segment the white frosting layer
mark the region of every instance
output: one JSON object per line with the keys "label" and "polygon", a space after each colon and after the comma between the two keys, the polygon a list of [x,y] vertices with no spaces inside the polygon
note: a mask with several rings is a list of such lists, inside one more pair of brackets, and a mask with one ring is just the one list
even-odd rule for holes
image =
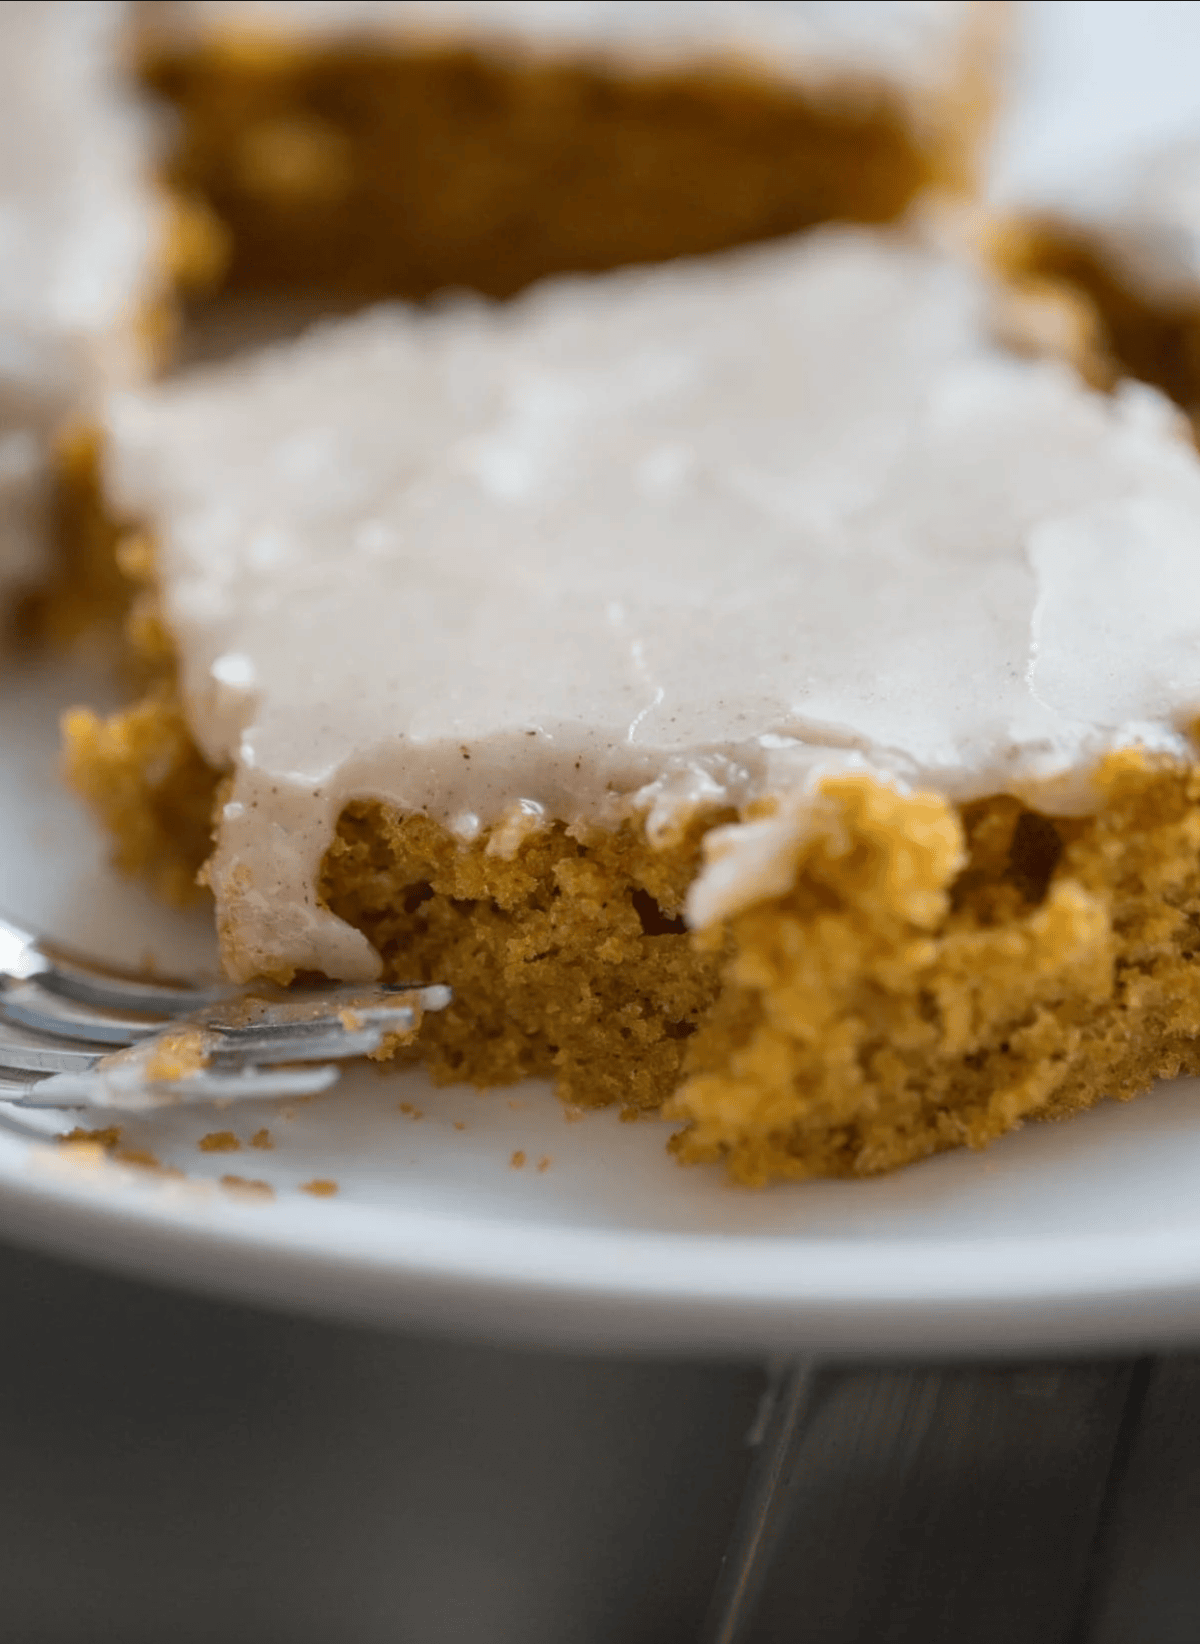
{"label": "white frosting layer", "polygon": [[810,85],[862,75],[885,80],[903,93],[944,89],[958,71],[969,32],[990,24],[1000,5],[959,0],[298,0],[184,0],[156,8],[163,26],[181,35],[233,29],[267,31],[312,38],[370,36],[460,42],[520,53],[586,55],[632,71],[696,62],[740,60],[761,74]]}
{"label": "white frosting layer", "polygon": [[[464,300],[429,314],[389,308],[314,332],[302,343],[114,404],[109,479],[118,506],[152,522],[190,720],[209,759],[236,767],[212,873],[230,958],[238,972],[285,962],[355,978],[375,971],[367,942],[315,904],[317,869],[344,803],[368,795],[440,817],[467,839],[505,817],[501,851],[543,816],[602,824],[642,807],[655,834],[693,805],[804,791],[820,773],[850,764],[964,797],[1015,788],[1065,809],[1087,803],[1086,770],[1103,749],[1136,741],[1182,751],[1179,727],[1200,708],[1200,467],[1168,404],[1146,388],[1109,400],[1085,390],[1063,366],[1013,359],[989,339],[990,288],[935,252],[864,231],[827,230],[794,242],[656,270],[551,282],[505,308]],[[692,907],[702,921],[752,893],[756,867],[731,877],[729,850]]]}
{"label": "white frosting layer", "polygon": [[0,383],[0,587],[36,572],[42,551],[48,437],[68,413],[85,412],[107,386],[136,379],[142,367],[135,326],[143,305],[156,294],[155,216],[145,175],[145,134],[120,82],[118,46],[127,8],[121,5],[60,0],[45,4],[19,2],[0,5]]}

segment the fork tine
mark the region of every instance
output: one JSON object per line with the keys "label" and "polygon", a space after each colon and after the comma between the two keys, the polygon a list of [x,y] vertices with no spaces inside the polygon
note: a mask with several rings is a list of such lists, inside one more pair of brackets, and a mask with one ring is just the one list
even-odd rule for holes
{"label": "fork tine", "polygon": [[220,1035],[221,1042],[214,1052],[214,1060],[224,1065],[248,1063],[256,1067],[366,1056],[378,1051],[388,1034],[409,1032],[413,1024],[412,1013],[408,1012],[406,1024],[369,1024],[359,1028],[349,1029],[336,1022],[329,1024],[324,1031],[299,1033],[294,1029],[276,1034],[252,1035],[241,1032]]}
{"label": "fork tine", "polygon": [[0,1070],[0,1102],[18,1101],[48,1076],[44,1072],[3,1066]]}
{"label": "fork tine", "polygon": [[210,986],[196,986],[172,980],[149,981],[131,974],[92,965],[47,944],[38,944],[38,952],[47,960],[47,968],[38,973],[37,982],[47,991],[86,1006],[119,1012],[141,1012],[167,1016],[182,1015],[237,994],[238,989],[217,982]]}
{"label": "fork tine", "polygon": [[14,1096],[2,1097],[10,1107],[21,1109],[72,1108],[109,1109],[122,1112],[150,1111],[185,1102],[224,1102],[317,1094],[331,1087],[340,1078],[337,1066],[326,1065],[274,1071],[261,1071],[251,1068],[232,1071],[203,1070],[178,1080],[149,1081],[135,1068],[98,1067],[78,1073],[62,1073],[45,1079]]}
{"label": "fork tine", "polygon": [[30,1036],[20,1036],[20,1031],[9,1028],[0,1037],[0,1077],[26,1072],[46,1075],[82,1072],[92,1068],[103,1053],[100,1048],[87,1049],[35,1040]]}
{"label": "fork tine", "polygon": [[151,981],[134,972],[96,962],[50,940],[38,937],[5,915],[0,915],[0,974],[18,980],[37,978],[45,990],[96,1008],[173,1016],[203,1007],[238,991],[225,984],[201,985],[169,978]]}
{"label": "fork tine", "polygon": [[44,1143],[53,1140],[57,1132],[55,1128],[62,1121],[51,1121],[49,1127],[45,1118],[3,1093],[3,1085],[0,1081],[0,1131],[17,1136],[20,1140]]}
{"label": "fork tine", "polygon": [[369,1054],[379,1048],[386,1036],[411,1034],[426,1009],[444,1009],[450,991],[442,986],[422,987],[401,993],[389,988],[347,986],[309,994],[248,995],[230,1005],[210,1007],[195,1018],[213,1029],[219,1037],[213,1051],[261,1064]]}
{"label": "fork tine", "polygon": [[425,1012],[444,1009],[451,991],[442,985],[345,985],[291,992],[265,983],[252,989],[228,986],[199,987],[143,978],[81,959],[0,916],[0,1103],[7,1107],[94,1107],[135,1110],[183,1101],[226,1100],[317,1092],[337,1080],[338,1068],[322,1064],[373,1053],[390,1037],[410,1035]]}
{"label": "fork tine", "polygon": [[[253,1063],[282,1062],[368,1054],[377,1049],[386,1034],[411,1032],[416,1023],[416,1011],[411,1003],[396,1004],[339,1014],[323,1012],[306,1020],[271,1020],[271,1006],[265,1006],[260,1020],[244,1025],[224,1026],[219,1008],[210,1012],[221,1041],[216,1050]],[[163,1019],[101,1011],[42,991],[36,981],[12,983],[0,993],[0,1018],[30,1031],[93,1044],[126,1045],[149,1038],[162,1029]]]}
{"label": "fork tine", "polygon": [[85,1106],[135,1111],[194,1101],[235,1100],[315,1093],[328,1088],[340,1075],[329,1059],[364,1055],[378,1049],[387,1033],[396,1030],[390,1018],[383,1024],[344,1026],[339,1020],[302,1024],[300,1033],[277,1034],[262,1046],[243,1046],[243,1036],[200,1025],[164,1024],[157,1033],[108,1054],[100,1046],[87,1050],[35,1041],[32,1035],[10,1027],[8,1041],[0,1037],[0,1077],[6,1068],[54,1076],[26,1086],[19,1073],[13,1082],[19,1088],[4,1099],[21,1108]]}
{"label": "fork tine", "polygon": [[282,1031],[344,1020],[351,1017],[373,1020],[419,1008],[422,1012],[442,1010],[450,1002],[450,989],[440,985],[419,985],[401,990],[393,986],[334,986],[325,988],[285,990],[253,984],[236,997],[214,1005],[197,1014],[197,1019],[226,1031],[270,1029]]}
{"label": "fork tine", "polygon": [[[414,1004],[424,1009],[441,1009],[448,989],[418,986],[412,990],[347,988],[321,991],[311,1002],[302,995],[263,999],[252,1028],[233,1025],[227,1029],[242,1053],[259,1061],[259,1039],[262,1043],[339,1032],[338,1001],[345,999],[344,1009],[365,1022],[399,1033],[411,1031],[415,1024]],[[152,1035],[162,1026],[162,1014],[102,1007],[47,988],[50,977],[46,973],[27,980],[11,981],[0,986],[0,1018],[60,1038],[121,1046]],[[215,1025],[224,1027],[222,1004],[209,1004],[207,1013]],[[269,1058],[275,1061],[291,1059],[281,1050]],[[360,1054],[333,1049],[322,1054]]]}
{"label": "fork tine", "polygon": [[162,1026],[162,1019],[134,1013],[103,1010],[47,990],[40,978],[7,983],[0,992],[0,1018],[28,1029],[61,1038],[109,1044],[126,1044],[157,1031]]}
{"label": "fork tine", "polygon": [[416,1026],[418,1015],[410,1003],[383,1011],[357,1011],[339,1016],[316,1016],[304,1024],[285,1021],[259,1021],[240,1028],[217,1027],[220,1038],[219,1054],[231,1054],[249,1062],[307,1062],[328,1055],[370,1055],[392,1034],[409,1034]]}

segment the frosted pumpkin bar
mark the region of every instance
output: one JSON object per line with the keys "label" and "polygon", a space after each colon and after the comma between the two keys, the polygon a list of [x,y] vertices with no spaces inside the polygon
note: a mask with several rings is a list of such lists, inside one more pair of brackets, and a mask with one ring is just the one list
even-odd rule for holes
{"label": "frosted pumpkin bar", "polygon": [[1191,137],[1130,158],[1058,191],[1057,196],[1002,224],[994,238],[998,263],[1008,274],[1065,283],[1089,300],[1103,323],[1114,368],[1161,387],[1196,420],[1200,410],[1200,137]]}
{"label": "frosted pumpkin bar", "polygon": [[146,136],[121,74],[120,41],[129,8],[118,4],[10,4],[0,7],[0,104],[5,112],[0,140],[0,596],[41,581],[47,573],[55,498],[55,439],[69,420],[86,417],[107,388],[142,376],[150,364],[168,293],[166,225],[149,181]]}
{"label": "frosted pumpkin bar", "polygon": [[465,298],[427,313],[385,307],[257,357],[114,402],[105,469],[110,511],[148,533],[139,551],[162,622],[139,616],[176,662],[144,702],[107,723],[82,710],[67,722],[71,776],[114,830],[125,866],[167,876],[194,872],[212,819],[216,841],[204,871],[231,974],[440,977],[456,987],[455,1006],[430,1023],[423,1051],[437,1079],[490,1083],[545,1073],[571,1101],[664,1110],[682,1125],[673,1144],[683,1160],[724,1159],[740,1180],[876,1172],[1200,1065],[1200,775],[1189,727],[1200,706],[1200,464],[1171,405],[1140,384],[1100,396],[1063,364],[1014,357],[991,339],[992,288],[971,270],[899,237],[846,229],[670,268],[552,282],[501,308]]}
{"label": "frosted pumpkin bar", "polygon": [[231,286],[244,290],[310,289],[346,298],[415,297],[456,285],[504,296],[547,274],[653,261],[780,235],[831,218],[877,221],[895,218],[923,188],[970,186],[993,106],[1007,6],[947,0],[854,0],[833,4],[799,0],[572,0],[550,4],[513,0],[383,0],[305,0],[301,3],[181,2],[143,8],[142,74],[179,115],[170,175],[188,194],[204,197],[232,235]]}

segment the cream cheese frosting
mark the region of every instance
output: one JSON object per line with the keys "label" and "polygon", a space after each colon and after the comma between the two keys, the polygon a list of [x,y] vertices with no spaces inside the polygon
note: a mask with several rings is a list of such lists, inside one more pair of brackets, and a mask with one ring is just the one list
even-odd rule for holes
{"label": "cream cheese frosting", "polygon": [[135,380],[144,367],[138,321],[161,294],[156,266],[158,224],[147,177],[146,131],[120,80],[120,45],[128,8],[123,5],[56,0],[55,5],[20,2],[0,6],[0,379],[0,590],[38,573],[44,548],[49,438],[68,414],[86,414],[111,385]]}
{"label": "cream cheese frosting", "polygon": [[757,74],[811,86],[862,75],[887,81],[902,93],[943,88],[959,68],[966,39],[995,20],[1002,7],[968,0],[297,0],[178,0],[155,9],[158,27],[181,39],[248,31],[319,41],[366,35],[403,41],[465,43],[521,54],[582,54],[629,72],[710,61],[743,63]]}
{"label": "cream cheese frosting", "polygon": [[[371,797],[437,817],[466,840],[493,826],[492,849],[507,850],[546,818],[602,827],[640,811],[657,839],[691,809],[777,795],[793,837],[822,774],[851,766],[962,798],[1016,790],[1058,810],[1087,807],[1089,769],[1104,751],[1135,742],[1183,754],[1185,725],[1200,709],[1200,466],[1173,407],[1136,384],[1109,399],[1086,390],[1065,365],[1014,358],[991,338],[992,288],[973,270],[903,238],[836,228],[785,244],[652,270],[552,281],[506,307],[463,298],[426,313],[391,307],[319,329],[297,344],[113,402],[107,480],[118,508],[151,526],[188,715],[206,757],[234,772],[210,870],[229,962],[237,975],[288,964],[351,979],[373,976],[377,959],[364,938],[317,904],[318,867],[346,801]],[[722,834],[690,905],[701,925],[762,892],[783,847],[767,825],[748,823]]]}

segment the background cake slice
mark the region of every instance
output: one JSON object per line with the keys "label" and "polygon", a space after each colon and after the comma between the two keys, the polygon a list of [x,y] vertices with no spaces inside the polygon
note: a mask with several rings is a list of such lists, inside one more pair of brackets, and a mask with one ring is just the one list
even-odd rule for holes
{"label": "background cake slice", "polygon": [[999,264],[1011,276],[1056,282],[1071,287],[1093,304],[1104,328],[1112,369],[1160,386],[1195,419],[1200,411],[1200,136],[1127,157],[1068,187],[1059,187],[1055,200],[1030,208],[1004,222],[995,240]]}
{"label": "background cake slice", "polygon": [[1007,7],[950,0],[828,4],[717,0],[698,3],[586,0],[547,5],[511,0],[428,3],[175,3],[149,8],[142,57],[144,77],[179,113],[171,176],[190,195],[202,195],[232,232],[231,285],[244,290],[318,289],[340,298],[417,297],[454,285],[506,296],[545,274],[651,261],[781,235],[829,218],[887,221],[927,187],[969,187],[990,122]]}
{"label": "background cake slice", "polygon": [[270,353],[113,403],[105,468],[111,510],[149,533],[144,565],[179,672],[125,717],[69,721],[72,774],[121,837],[126,865],[180,873],[213,814],[216,846],[205,870],[232,974],[439,975],[458,991],[424,1046],[438,1076],[488,1082],[548,1072],[572,1100],[672,1108],[692,1124],[678,1145],[687,1157],[726,1156],[742,1178],[874,1171],[961,1141],[981,1142],[1036,1112],[1131,1091],[1196,1059],[1200,814],[1189,724],[1200,705],[1200,467],[1172,408],[1146,388],[1095,395],[1065,365],[1016,359],[991,340],[992,288],[968,268],[899,238],[831,229],[790,244],[672,268],[550,284],[503,308],[466,300],[429,314],[384,308]]}
{"label": "background cake slice", "polygon": [[54,440],[69,420],[86,419],[108,387],[146,374],[166,323],[168,229],[151,183],[147,134],[122,75],[122,38],[130,7],[72,1],[56,5],[13,3],[0,10],[0,592],[40,583],[47,571],[55,488]]}

